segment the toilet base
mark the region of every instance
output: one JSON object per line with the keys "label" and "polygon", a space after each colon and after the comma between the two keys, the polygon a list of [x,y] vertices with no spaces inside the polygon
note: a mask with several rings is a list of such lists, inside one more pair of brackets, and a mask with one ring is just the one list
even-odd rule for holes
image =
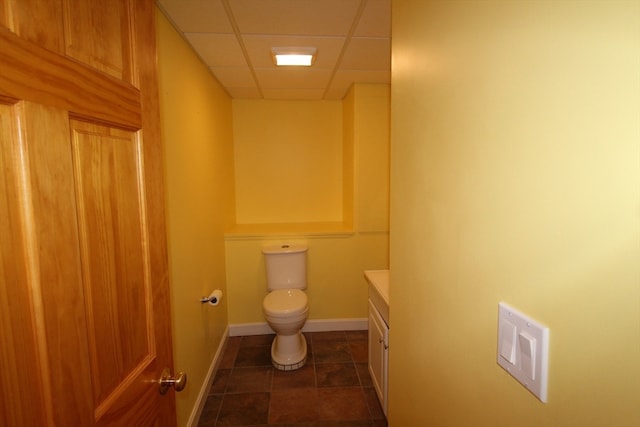
{"label": "toilet base", "polygon": [[297,334],[287,336],[281,335],[277,335],[272,342],[271,351],[271,355],[272,365],[277,369],[283,371],[292,371],[303,367],[307,360],[307,346],[306,339],[302,333],[298,332]]}

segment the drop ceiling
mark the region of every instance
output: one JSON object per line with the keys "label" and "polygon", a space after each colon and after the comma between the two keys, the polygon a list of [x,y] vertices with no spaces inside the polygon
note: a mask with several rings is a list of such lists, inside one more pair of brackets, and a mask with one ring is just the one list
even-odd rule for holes
{"label": "drop ceiling", "polygon": [[[240,99],[333,100],[342,99],[353,83],[390,83],[390,0],[157,0],[158,5],[168,18],[201,58],[232,98]],[[271,47],[292,47],[290,46],[317,47],[317,59],[312,67],[275,67],[271,54]]]}

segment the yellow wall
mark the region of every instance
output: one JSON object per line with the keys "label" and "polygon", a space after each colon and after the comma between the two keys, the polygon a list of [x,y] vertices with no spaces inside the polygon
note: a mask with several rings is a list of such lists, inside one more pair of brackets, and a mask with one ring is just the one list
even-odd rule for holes
{"label": "yellow wall", "polygon": [[[391,259],[390,426],[640,426],[640,3],[636,1],[509,1],[451,2],[393,1],[392,26]],[[542,404],[496,364],[497,306],[501,299],[550,327],[550,348],[548,404]]]}
{"label": "yellow wall", "polygon": [[223,231],[233,222],[233,158],[231,100],[210,73],[162,14],[158,12],[159,75],[162,126],[165,155],[169,254],[171,285],[174,360],[175,368],[188,373],[188,384],[185,390],[176,395],[179,427],[186,425],[228,323],[226,298],[217,308],[201,304],[198,299],[217,287],[226,292]]}
{"label": "yellow wall", "polygon": [[240,224],[306,222],[326,222],[343,221],[342,193],[342,106],[340,101],[295,101],[233,100],[233,117],[235,164],[236,221]]}
{"label": "yellow wall", "polygon": [[354,193],[355,216],[356,226],[359,232],[387,232],[389,228],[389,127],[390,89],[388,85],[372,84],[357,84],[348,92],[348,97],[353,99],[353,157]]}
{"label": "yellow wall", "polygon": [[356,133],[355,124],[356,120],[355,113],[355,90],[353,89],[348,91],[342,102],[343,117],[342,154],[343,188],[342,192],[343,200],[343,221],[349,228],[353,228],[354,224],[355,204],[354,198],[355,180],[355,131]]}
{"label": "yellow wall", "polygon": [[[388,268],[388,211],[389,87],[385,85],[359,85],[351,90],[343,107],[342,102],[256,101],[234,101],[234,122],[237,194],[255,192],[259,185],[268,184],[252,195],[252,203],[237,202],[238,221],[298,223],[293,227],[258,227],[239,227],[228,235],[226,244],[229,324],[263,323],[262,300],[267,291],[263,257],[261,251],[263,244],[285,242],[305,242],[308,246],[308,293],[310,300],[310,319],[353,319],[367,317],[367,290],[363,270]],[[296,182],[283,184],[276,181],[274,169],[296,171],[290,175]],[[300,129],[316,129],[304,141],[294,138],[279,139],[279,135],[292,135]],[[311,219],[314,212],[322,209],[328,199],[336,199],[331,202],[332,214]],[[289,212],[282,211],[286,200],[279,196],[288,196],[294,203],[306,205]],[[338,229],[327,230],[312,222],[338,221],[344,225]],[[307,176],[316,172],[338,177],[323,179],[318,185]],[[273,129],[269,133],[263,129],[258,136],[253,129],[261,126]],[[348,216],[355,216],[359,225],[353,228],[353,218]],[[292,120],[293,114],[306,120]],[[320,132],[322,128],[331,130],[328,134]],[[280,186],[288,190],[280,193]],[[237,231],[250,229],[250,233]]]}

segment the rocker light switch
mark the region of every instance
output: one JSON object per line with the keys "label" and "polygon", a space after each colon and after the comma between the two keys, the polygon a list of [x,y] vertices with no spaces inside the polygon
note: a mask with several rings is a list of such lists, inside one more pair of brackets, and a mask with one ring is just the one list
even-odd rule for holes
{"label": "rocker light switch", "polygon": [[539,399],[543,402],[547,402],[548,353],[549,349],[549,328],[541,324],[502,302],[499,305],[497,355],[496,360],[499,365]]}
{"label": "rocker light switch", "polygon": [[527,377],[533,380],[535,379],[535,365],[536,339],[532,337],[525,332],[521,332],[518,336],[521,353],[521,368]]}
{"label": "rocker light switch", "polygon": [[500,342],[500,356],[508,362],[513,365],[516,361],[516,326],[508,321],[503,319],[500,326],[501,329],[500,334],[501,335]]}

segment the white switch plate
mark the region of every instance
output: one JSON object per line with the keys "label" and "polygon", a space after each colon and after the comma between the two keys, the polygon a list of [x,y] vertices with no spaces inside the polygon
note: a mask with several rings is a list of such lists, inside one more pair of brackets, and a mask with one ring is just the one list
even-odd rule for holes
{"label": "white switch plate", "polygon": [[[497,363],[543,402],[547,402],[548,355],[549,339],[549,328],[528,317],[505,303],[499,302]],[[515,360],[513,364],[506,355],[510,355],[515,349]],[[516,339],[513,339],[512,325],[516,326]],[[505,348],[505,346],[514,346],[514,348]],[[528,354],[528,349],[533,352]]]}

